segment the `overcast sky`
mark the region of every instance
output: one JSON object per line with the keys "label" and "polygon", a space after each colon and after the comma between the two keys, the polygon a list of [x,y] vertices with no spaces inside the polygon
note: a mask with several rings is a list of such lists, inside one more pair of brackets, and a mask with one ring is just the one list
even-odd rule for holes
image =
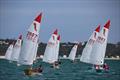
{"label": "overcast sky", "polygon": [[103,26],[109,18],[111,20],[111,24],[108,38],[108,42],[115,43],[119,41],[120,41],[120,0],[0,0],[0,38],[5,38],[3,39],[9,38],[13,38],[17,39],[18,35],[21,34],[25,35],[26,32],[29,26],[32,22],[37,14],[41,12],[43,13],[43,15],[40,32],[40,41],[45,42],[47,42],[50,37],[51,33],[57,28],[58,29],[61,36],[62,43],[63,42],[71,41],[69,42],[78,41],[87,41],[94,29],[100,24],[102,28]]}

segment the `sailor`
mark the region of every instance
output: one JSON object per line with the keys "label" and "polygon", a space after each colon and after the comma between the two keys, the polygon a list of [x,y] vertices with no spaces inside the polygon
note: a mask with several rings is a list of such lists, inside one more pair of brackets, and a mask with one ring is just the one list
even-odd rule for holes
{"label": "sailor", "polygon": [[106,72],[107,71],[109,70],[109,66],[105,63],[103,64],[103,68]]}
{"label": "sailor", "polygon": [[38,69],[37,69],[39,73],[42,73],[43,70],[42,65],[39,65]]}
{"label": "sailor", "polygon": [[58,70],[59,68],[59,62],[57,60],[55,63],[55,66]]}
{"label": "sailor", "polygon": [[32,69],[32,72],[35,73],[42,73],[43,71],[42,65],[38,65],[40,66],[37,68]]}
{"label": "sailor", "polygon": [[102,70],[103,68],[103,66],[101,65],[94,65],[94,68],[97,70]]}
{"label": "sailor", "polygon": [[32,73],[32,67],[29,68],[24,70],[25,75],[31,75]]}
{"label": "sailor", "polygon": [[59,69],[59,63],[60,62],[56,61],[54,62],[52,67],[58,69]]}
{"label": "sailor", "polygon": [[104,69],[99,65],[94,65],[94,67],[96,71],[96,72],[100,72]]}

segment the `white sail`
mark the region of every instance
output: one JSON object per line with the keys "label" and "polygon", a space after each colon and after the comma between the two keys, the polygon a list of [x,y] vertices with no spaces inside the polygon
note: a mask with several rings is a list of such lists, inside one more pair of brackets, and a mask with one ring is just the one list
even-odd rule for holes
{"label": "white sail", "polygon": [[38,47],[38,42],[37,42],[35,47],[34,56],[34,62],[36,59]]}
{"label": "white sail", "polygon": [[104,58],[106,50],[107,40],[110,23],[110,19],[104,26],[99,34],[97,39],[93,47],[93,49],[91,53],[91,60],[90,60],[92,64],[103,65],[104,61]]}
{"label": "white sail", "polygon": [[100,30],[100,25],[99,25],[92,34],[89,39],[88,42],[87,42],[85,47],[82,52],[82,57],[81,55],[80,61],[87,63],[90,63],[90,57],[92,53],[91,52],[93,48],[93,46],[98,36],[98,34]]}
{"label": "white sail", "polygon": [[10,60],[11,60],[11,56],[13,51],[13,44],[11,44],[8,48],[5,54],[5,59]]}
{"label": "white sail", "polygon": [[14,61],[18,61],[20,52],[21,50],[22,37],[22,35],[20,35],[13,48],[13,51],[11,56],[11,60]]}
{"label": "white sail", "polygon": [[55,61],[54,57],[56,57],[54,55],[56,51],[55,52],[56,47],[57,35],[57,30],[55,30],[53,34],[51,36],[47,44],[43,58],[43,61],[49,63],[54,63]]}
{"label": "white sail", "polygon": [[40,28],[40,24],[42,16],[42,13],[39,13],[41,14],[37,16],[29,28],[26,36],[23,40],[23,44],[21,50],[21,52],[19,58],[19,63],[23,65],[32,65],[33,63],[35,51],[35,49],[34,49],[38,40],[39,32]]}
{"label": "white sail", "polygon": [[56,48],[55,57],[55,61],[58,61],[59,52],[60,42],[60,34],[57,38]]}
{"label": "white sail", "polygon": [[68,57],[68,59],[73,60],[74,61],[76,54],[78,45],[76,44],[75,44],[72,49]]}

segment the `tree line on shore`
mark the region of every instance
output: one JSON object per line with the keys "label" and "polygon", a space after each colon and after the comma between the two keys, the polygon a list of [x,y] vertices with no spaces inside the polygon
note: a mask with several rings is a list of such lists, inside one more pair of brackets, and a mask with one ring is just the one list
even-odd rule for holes
{"label": "tree line on shore", "polygon": [[[113,56],[113,57],[120,56],[120,42],[119,42],[116,44],[108,43],[107,45],[106,52],[106,56],[110,57]],[[59,51],[60,55],[59,53],[60,56],[67,55],[68,56],[71,50],[75,43],[69,42],[61,42],[60,45],[60,50]],[[14,42],[15,44],[16,40],[14,39],[0,39],[0,55],[3,55],[1,56],[5,55],[5,53],[10,44]],[[40,42],[39,45],[37,53],[38,57],[40,55],[43,55],[46,47],[47,43]],[[81,41],[78,46],[77,53],[76,57],[77,56],[82,54],[82,50],[83,50],[86,44],[86,41],[85,44],[82,45]]]}

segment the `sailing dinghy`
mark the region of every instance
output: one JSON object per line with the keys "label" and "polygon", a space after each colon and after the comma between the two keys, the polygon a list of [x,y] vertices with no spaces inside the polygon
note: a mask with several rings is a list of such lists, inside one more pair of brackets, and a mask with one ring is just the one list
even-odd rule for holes
{"label": "sailing dinghy", "polygon": [[92,64],[103,65],[104,61],[105,53],[106,52],[107,40],[109,29],[110,24],[110,20],[108,20],[108,21],[104,26],[100,32],[96,41],[94,45],[92,50],[91,55],[90,61]]}
{"label": "sailing dinghy", "polygon": [[68,59],[72,60],[74,62],[77,50],[78,46],[78,44],[75,44],[72,49],[68,57]]}
{"label": "sailing dinghy", "polygon": [[56,46],[58,33],[58,32],[57,28],[51,36],[47,44],[44,54],[43,58],[43,62],[46,62],[52,64],[56,61],[55,56],[56,53],[57,55],[56,50]]}
{"label": "sailing dinghy", "polygon": [[[92,50],[91,48],[86,48],[88,45],[87,43],[85,47],[84,49],[80,60],[80,61],[88,63],[95,65],[97,65],[102,66],[104,62],[105,53],[106,49],[107,41],[108,33],[110,24],[110,20],[109,19],[102,29],[98,35],[96,39],[96,40],[92,46]],[[98,70],[99,73],[100,71],[101,73],[102,69],[96,69],[96,72]],[[87,50],[85,51],[84,52],[85,49]],[[88,56],[87,54],[88,52]],[[100,68],[99,66],[98,68]]]}
{"label": "sailing dinghy", "polygon": [[23,44],[21,50],[21,52],[19,58],[19,63],[23,65],[32,65],[33,63],[35,53],[35,49],[38,39],[40,28],[40,24],[42,16],[42,13],[40,13],[35,19],[32,23],[28,29],[27,33],[25,38],[23,38]]}
{"label": "sailing dinghy", "polygon": [[18,62],[19,56],[21,49],[22,39],[22,35],[20,35],[15,44],[13,48],[13,51],[11,57],[11,61],[14,61]]}
{"label": "sailing dinghy", "polygon": [[90,60],[91,56],[91,52],[93,48],[93,46],[98,36],[98,34],[100,30],[100,24],[94,31],[90,37],[87,43],[86,44],[86,45],[83,50],[82,53],[82,55],[80,59],[81,62],[90,63],[91,63]]}
{"label": "sailing dinghy", "polygon": [[13,47],[14,43],[10,44],[10,45],[7,50],[5,54],[5,59],[9,60],[10,62],[11,60],[11,56],[13,51]]}
{"label": "sailing dinghy", "polygon": [[[42,17],[42,13],[40,13],[34,20],[28,29],[27,33],[25,37],[24,39],[23,37],[23,42],[20,55],[19,57],[19,61],[18,61],[20,65],[27,65],[32,66],[35,56],[34,58],[35,54],[36,56],[36,51],[35,50],[37,42],[39,37],[40,25]],[[29,71],[31,71],[30,69]],[[34,73],[33,71],[32,73]],[[25,73],[26,75],[26,72]]]}
{"label": "sailing dinghy", "polygon": [[[91,64],[102,66],[104,65],[104,60],[106,49],[107,43],[107,39],[110,25],[110,20],[108,20],[106,24],[104,26],[100,32],[96,41],[93,47],[93,49],[91,53],[91,57],[90,60]],[[101,69],[101,70],[106,71],[106,69],[105,68]],[[109,65],[105,66],[108,67],[108,66]],[[99,70],[99,71],[100,71],[100,70]]]}

